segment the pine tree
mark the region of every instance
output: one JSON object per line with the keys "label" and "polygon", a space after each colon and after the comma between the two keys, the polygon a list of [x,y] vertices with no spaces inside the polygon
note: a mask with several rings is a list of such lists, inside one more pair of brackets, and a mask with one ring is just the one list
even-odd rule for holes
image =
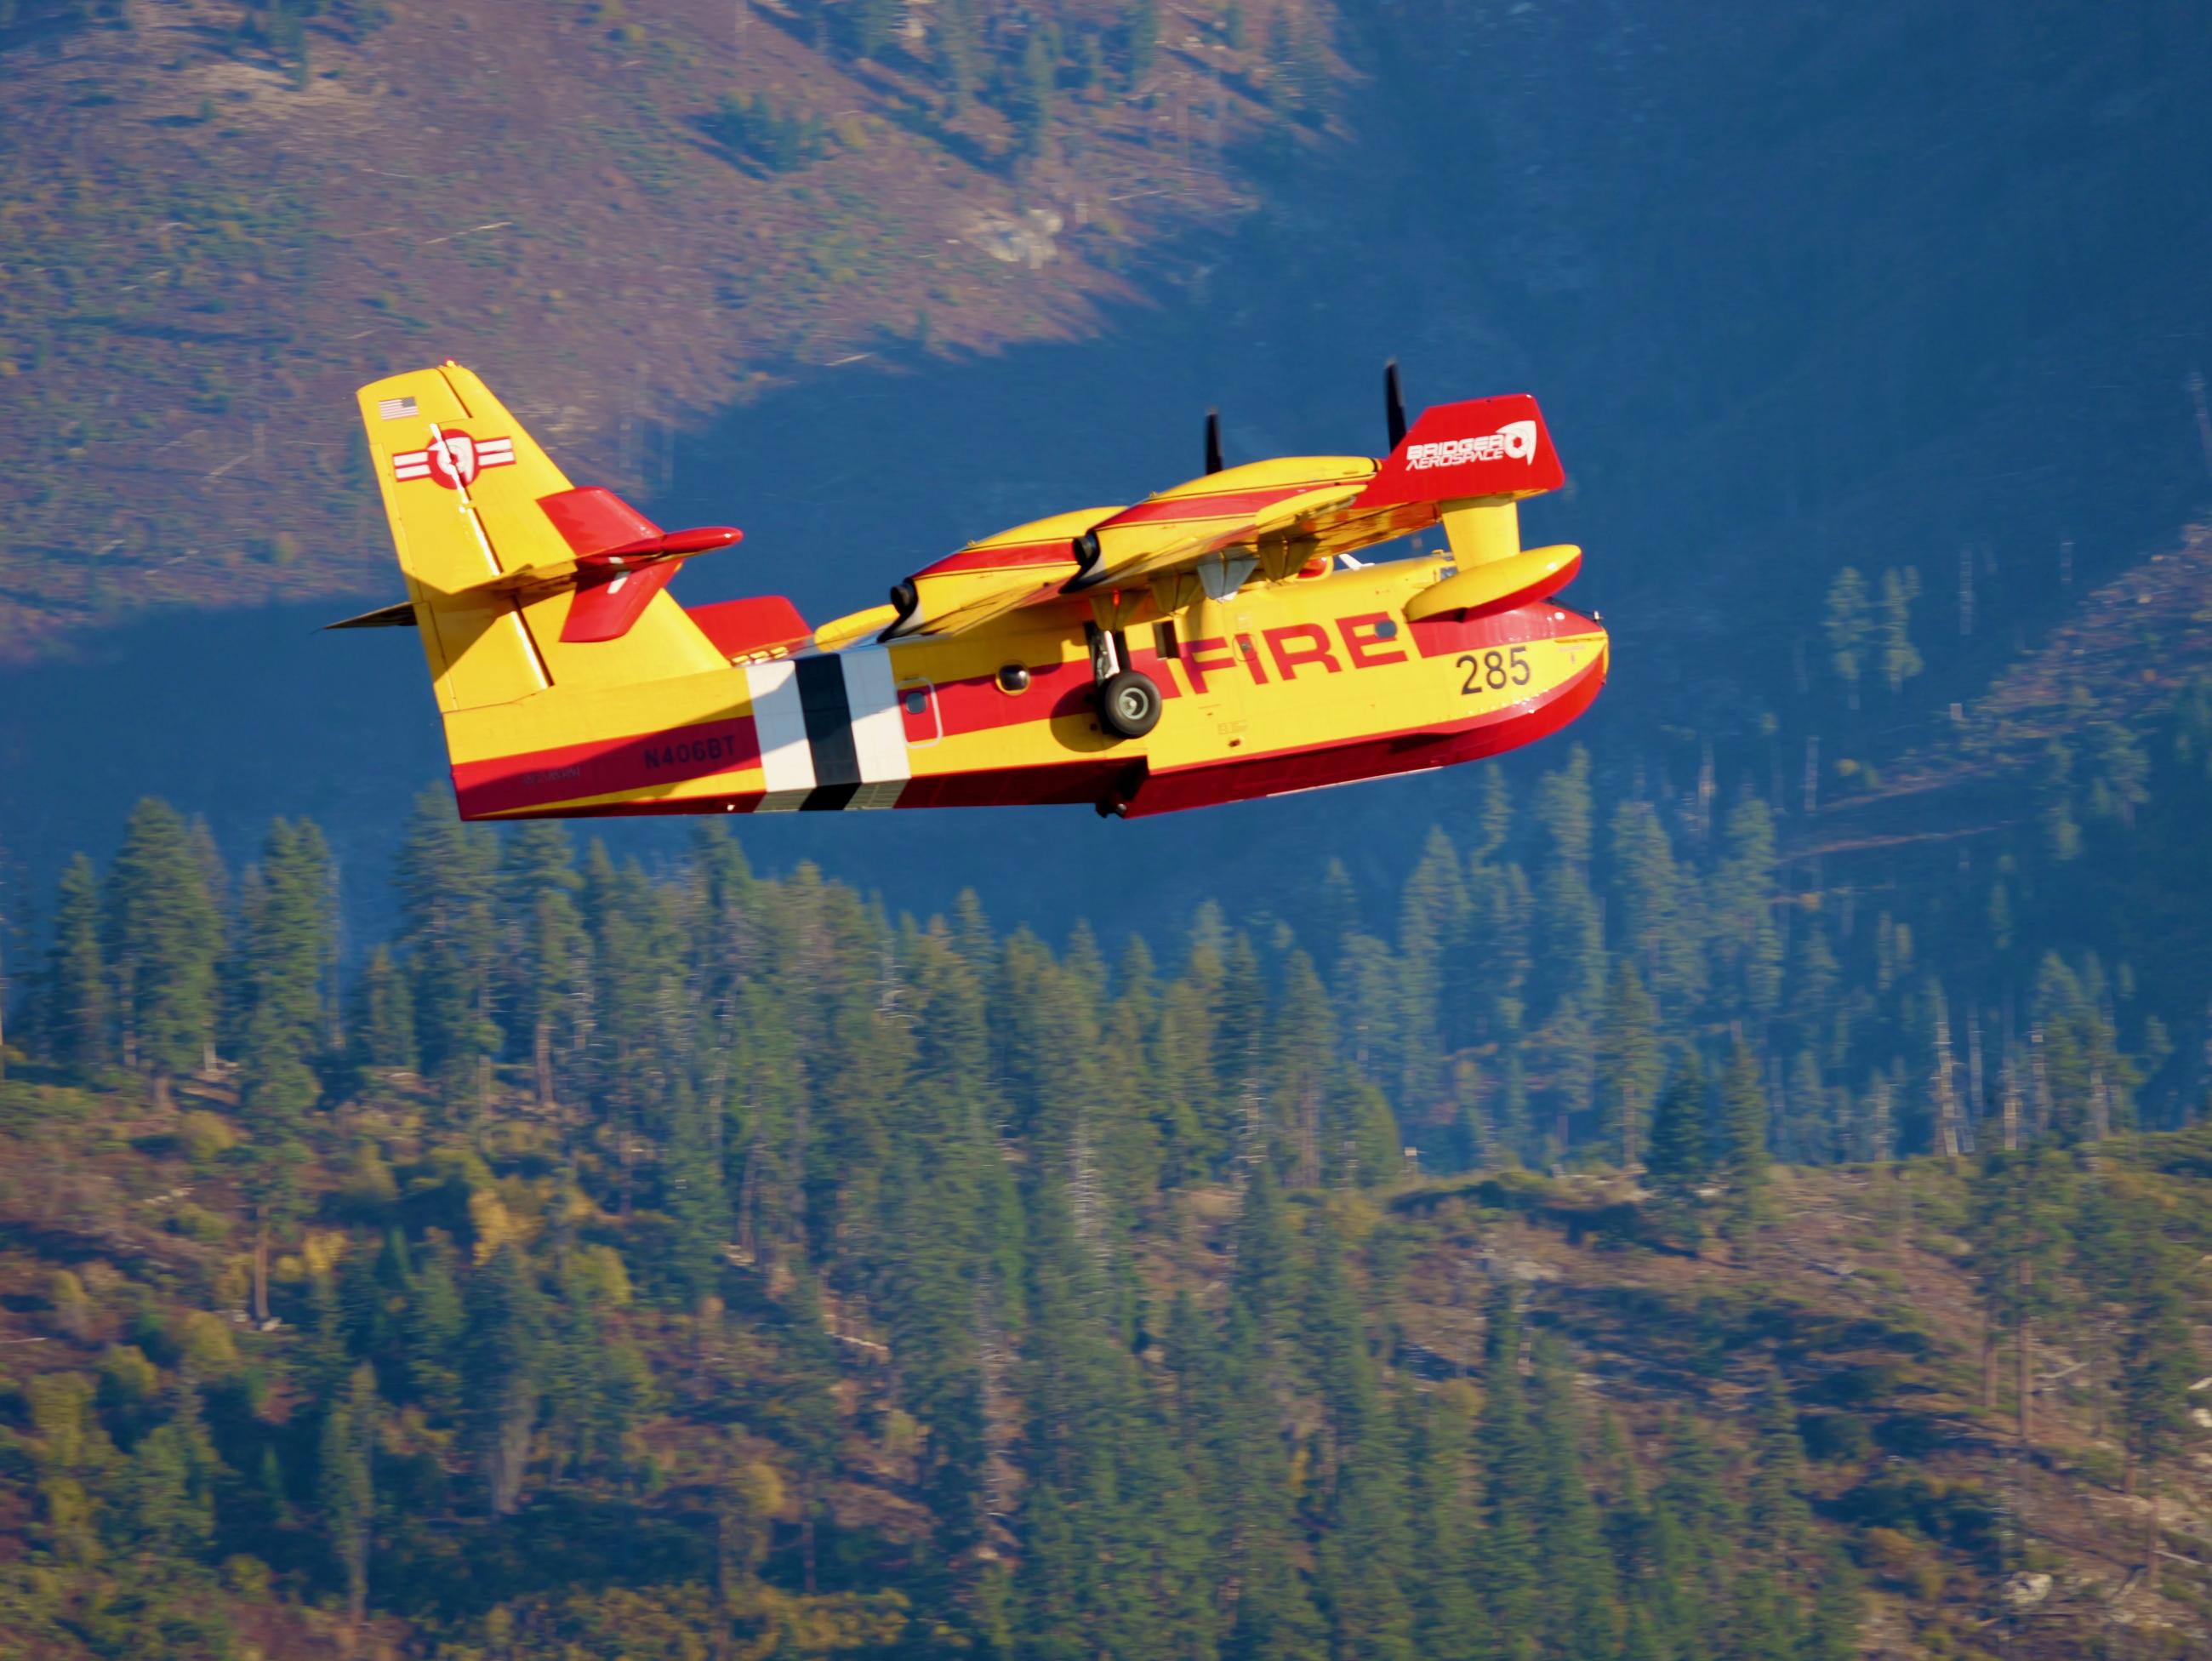
{"label": "pine tree", "polygon": [[1604,992],[1605,958],[1600,910],[1587,875],[1592,849],[1592,805],[1588,752],[1577,745],[1565,767],[1543,776],[1535,793],[1534,813],[1545,832],[1548,857],[1541,884],[1542,903],[1550,947],[1546,955],[1546,977],[1539,995],[1539,1006],[1559,999],[1571,999],[1585,1009],[1601,1007]]}
{"label": "pine tree", "polygon": [[1124,85],[1133,91],[1150,76],[1157,52],[1159,23],[1158,0],[1135,0],[1127,9],[1123,27]]}
{"label": "pine tree", "polygon": [[1839,1544],[1831,1544],[1825,1552],[1809,1629],[1802,1652],[1805,1661],[1856,1661],[1863,1652],[1860,1640],[1863,1598],[1859,1575],[1849,1555]]}
{"label": "pine tree", "polygon": [[2168,1241],[2146,1200],[2133,1201],[2124,1232],[2130,1247],[2122,1296],[2123,1314],[2117,1383],[2120,1419],[2127,1461],[2126,1488],[2133,1494],[2140,1476],[2148,1478],[2150,1502],[2144,1548],[2145,1579],[2156,1585],[2160,1556],[2159,1468],[2182,1451],[2191,1439],[2190,1390],[2202,1370],[2184,1288],[2184,1256]]}
{"label": "pine tree", "polygon": [[1458,998],[1448,995],[1448,968],[1462,952],[1472,912],[1460,855],[1441,828],[1432,827],[1401,898],[1398,928],[1398,964],[1401,1015],[1398,1024],[1403,1045],[1398,1096],[1410,1119],[1423,1116],[1441,1097],[1444,1086],[1437,1053],[1440,1049],[1456,1049],[1470,1037],[1459,1032]]}
{"label": "pine tree", "polygon": [[1480,1516],[1473,1457],[1473,1430],[1465,1385],[1455,1385],[1421,1396],[1410,1469],[1413,1530],[1418,1544],[1412,1594],[1414,1652],[1426,1661],[1485,1661],[1489,1637],[1480,1589]]}
{"label": "pine tree", "polygon": [[1712,1172],[1708,1136],[1705,1078],[1694,1051],[1685,1051],[1655,1110],[1645,1177],[1668,1212],[1674,1227],[1689,1232],[1693,1245],[1699,1232],[1694,1215],[1697,1191]]}
{"label": "pine tree", "polygon": [[1634,1170],[1644,1151],[1644,1131],[1663,1076],[1664,1065],[1656,1030],[1656,1011],[1632,960],[1622,958],[1608,986],[1603,1019],[1598,1036],[1598,1076],[1607,1141],[1611,1156],[1625,1170]]}
{"label": "pine tree", "polygon": [[501,1244],[468,1281],[464,1348],[474,1453],[490,1512],[496,1518],[517,1510],[525,1488],[541,1399],[540,1376],[544,1369],[545,1325],[543,1299],[518,1246]]}
{"label": "pine tree", "polygon": [[1855,568],[1846,567],[1835,577],[1827,591],[1826,630],[1831,650],[1831,660],[1838,678],[1844,684],[1849,709],[1856,712],[1859,707],[1859,687],[1863,676],[1863,654],[1871,627],[1868,614],[1868,596],[1863,578]]}
{"label": "pine tree", "polygon": [[1048,149],[1057,91],[1057,65],[1045,23],[1034,20],[1026,32],[1023,57],[1011,91],[1011,110],[1021,155],[1033,158],[1043,155]]}
{"label": "pine tree", "polygon": [[64,872],[59,886],[52,940],[41,997],[40,1026],[49,1054],[75,1077],[88,1081],[95,1080],[113,1061],[112,1010],[100,940],[100,904],[97,873],[89,859],[79,853]]}
{"label": "pine tree", "polygon": [[1776,853],[1772,816],[1765,801],[1748,795],[1730,810],[1723,826],[1722,857],[1708,885],[1707,922],[1717,978],[1734,1007],[1763,1020],[1778,1007],[1782,983],[1784,951],[1775,921]]}
{"label": "pine tree", "polygon": [[1901,570],[1885,570],[1882,579],[1882,619],[1881,628],[1884,677],[1893,698],[1900,694],[1906,681],[1921,674],[1925,664],[1910,636],[1910,607],[1921,593],[1921,581],[1917,568],[1907,567]]}
{"label": "pine tree", "polygon": [[313,1067],[325,1050],[324,970],[332,954],[334,924],[331,876],[328,850],[317,827],[304,821],[296,827],[279,818],[270,827],[260,865],[251,873],[237,932],[238,1045],[240,1115],[260,1145],[271,1145],[296,1136],[321,1091]]}
{"label": "pine tree", "polygon": [[972,8],[976,0],[947,0],[939,9],[935,40],[939,74],[946,88],[946,113],[954,119],[963,114],[973,100],[979,76],[980,51]]}
{"label": "pine tree", "polygon": [[1506,1661],[1527,1661],[1539,1652],[1541,1564],[1538,1556],[1538,1533],[1542,1500],[1541,1459],[1529,1420],[1521,1373],[1521,1318],[1510,1287],[1500,1286],[1490,1299],[1483,1376],[1485,1393],[1479,1440],[1486,1473],[1486,1525],[1482,1561],[1484,1588],[1497,1653]]}
{"label": "pine tree", "polygon": [[1734,1245],[1740,1259],[1751,1252],[1765,1219],[1768,1179],[1767,1106],[1759,1062],[1747,1046],[1740,1041],[1733,1046],[1722,1082],[1717,1166],[1729,1193],[1719,1232]]}
{"label": "pine tree", "polygon": [[[2016,1355],[2018,1432],[2022,1444],[2033,1442],[2031,1351],[2034,1327],[2059,1309],[2065,1228],[2074,1178],[2072,1162],[2063,1151],[2045,1143],[2014,1152],[1994,1152],[1985,1157],[1972,1182],[1966,1233],[1990,1335],[2010,1334]],[[1986,1354],[1993,1365],[1996,1345],[1991,1342]]]}
{"label": "pine tree", "polygon": [[1616,1654],[1621,1636],[1613,1566],[1605,1549],[1596,1509],[1583,1470],[1578,1412],[1566,1355],[1556,1338],[1547,1335],[1536,1344],[1536,1436],[1541,1475],[1537,1528],[1537,1560],[1540,1564],[1540,1605],[1548,1651],[1564,1658],[1606,1658]]}
{"label": "pine tree", "polygon": [[377,1397],[373,1372],[365,1366],[355,1370],[343,1398],[331,1403],[324,1419],[318,1461],[318,1499],[333,1550],[345,1574],[349,1632],[357,1634],[366,1615],[375,1508],[373,1457],[376,1433]]}
{"label": "pine tree", "polygon": [[413,1071],[416,1062],[415,1017],[407,979],[392,960],[389,948],[380,944],[374,949],[356,983],[353,1011],[349,1025],[355,1061],[361,1067]]}
{"label": "pine tree", "polygon": [[200,1067],[212,1040],[216,1016],[217,964],[222,948],[221,924],[198,842],[184,819],[166,803],[150,798],[141,800],[131,813],[123,843],[104,883],[103,956],[115,983],[124,1064],[149,1077],[157,1101],[166,1104],[171,1080]]}
{"label": "pine tree", "polygon": [[433,789],[418,797],[399,855],[398,872],[402,916],[400,944],[409,968],[421,1066],[437,1080],[448,1108],[482,1104],[500,1034],[495,1021],[493,983],[499,946],[495,914],[497,843],[485,828],[461,824],[447,794]]}
{"label": "pine tree", "polygon": [[1292,1188],[1317,1188],[1326,1171],[1338,1182],[1356,1174],[1352,1162],[1328,1135],[1326,1106],[1336,1074],[1334,1017],[1326,993],[1304,952],[1294,950],[1285,966],[1282,989],[1271,1010],[1267,1053],[1271,1075],[1266,1089],[1274,1120],[1275,1160]]}
{"label": "pine tree", "polygon": [[1610,830],[1613,896],[1623,952],[1638,963],[1659,1008],[1673,1015],[1685,1013],[1703,993],[1705,975],[1695,881],[1678,866],[1665,827],[1650,804],[1628,800],[1615,809]]}
{"label": "pine tree", "polygon": [[503,1021],[515,1044],[526,1044],[540,1111],[553,1108],[556,1037],[577,1025],[577,1002],[585,990],[586,938],[574,896],[582,882],[574,867],[573,848],[566,830],[558,822],[540,820],[517,826],[505,844],[499,873],[501,1007]]}
{"label": "pine tree", "polygon": [[464,1341],[467,1332],[467,1316],[460,1289],[453,1277],[452,1249],[439,1242],[413,1275],[400,1318],[407,1402],[420,1405],[434,1423],[449,1421],[460,1412],[463,1400]]}
{"label": "pine tree", "polygon": [[1749,1515],[1753,1535],[1762,1548],[1772,1552],[1786,1562],[1802,1549],[1810,1528],[1810,1515],[1804,1491],[1803,1449],[1788,1391],[1778,1372],[1771,1372],[1761,1395],[1756,1436],[1755,1468],[1751,1486]]}

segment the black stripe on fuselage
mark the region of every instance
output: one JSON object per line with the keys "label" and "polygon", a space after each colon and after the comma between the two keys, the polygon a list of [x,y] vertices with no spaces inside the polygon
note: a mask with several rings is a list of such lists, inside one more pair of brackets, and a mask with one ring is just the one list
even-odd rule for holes
{"label": "black stripe on fuselage", "polygon": [[835,810],[847,806],[862,781],[852,729],[852,715],[842,660],[833,654],[799,659],[795,664],[803,718],[811,751],[817,787],[802,803],[802,811]]}

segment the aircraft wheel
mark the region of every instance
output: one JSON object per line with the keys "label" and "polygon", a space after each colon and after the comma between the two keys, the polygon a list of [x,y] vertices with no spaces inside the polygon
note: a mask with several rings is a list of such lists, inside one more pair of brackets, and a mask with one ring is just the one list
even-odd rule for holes
{"label": "aircraft wheel", "polygon": [[1102,723],[1112,733],[1121,738],[1139,738],[1152,731],[1160,718],[1162,700],[1158,686],[1151,678],[1138,671],[1126,670],[1109,678],[1098,688],[1098,708]]}

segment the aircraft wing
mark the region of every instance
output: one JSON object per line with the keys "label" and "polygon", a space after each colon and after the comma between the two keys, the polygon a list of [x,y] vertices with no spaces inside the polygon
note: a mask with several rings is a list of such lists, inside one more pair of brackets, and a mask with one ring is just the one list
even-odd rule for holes
{"label": "aircraft wing", "polygon": [[993,587],[929,615],[908,614],[886,631],[885,638],[944,636],[974,630],[1019,611],[1079,597],[1155,589],[1187,579],[1222,598],[1260,572],[1271,580],[1285,580],[1313,559],[1353,551],[1402,534],[1431,520],[1401,523],[1405,515],[1389,508],[1360,511],[1356,507],[1369,481],[1364,477],[1298,491],[1231,516],[1203,520],[1193,526],[1163,526],[1116,514],[1068,541],[1069,552],[1039,575]]}
{"label": "aircraft wing", "polygon": [[1533,397],[1516,394],[1430,407],[1384,458],[1295,456],[1220,471],[1162,492],[1129,508],[1060,515],[975,545],[907,581],[892,593],[896,616],[882,639],[959,634],[1029,608],[1082,598],[1098,599],[1146,590],[1162,613],[1178,611],[1202,595],[1224,599],[1255,577],[1285,582],[1314,564],[1429,528],[1455,512],[1520,501],[1560,487],[1565,478]]}

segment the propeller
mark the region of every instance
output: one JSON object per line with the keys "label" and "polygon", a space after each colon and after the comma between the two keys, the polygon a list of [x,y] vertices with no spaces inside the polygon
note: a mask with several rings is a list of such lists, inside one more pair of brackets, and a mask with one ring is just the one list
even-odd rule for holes
{"label": "propeller", "polygon": [[[1394,357],[1386,362],[1385,380],[1386,420],[1390,453],[1395,453],[1403,445],[1407,431],[1407,423],[1398,362]],[[1421,557],[1425,551],[1422,536],[1418,532],[1412,537],[1411,550],[1414,557]]]}
{"label": "propeller", "polygon": [[1222,472],[1224,465],[1218,410],[1208,410],[1206,421],[1205,454],[1205,472],[1209,475]]}

